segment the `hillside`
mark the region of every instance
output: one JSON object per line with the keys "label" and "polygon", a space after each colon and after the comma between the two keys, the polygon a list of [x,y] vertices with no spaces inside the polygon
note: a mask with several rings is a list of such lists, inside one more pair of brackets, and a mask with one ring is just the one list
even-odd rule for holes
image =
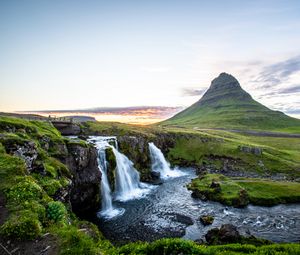
{"label": "hillside", "polygon": [[197,128],[223,128],[227,129],[236,128],[236,129],[286,131],[297,133],[300,133],[300,120],[288,116],[281,112],[272,110],[254,100],[249,93],[242,89],[237,79],[231,75],[226,73],[222,73],[210,83],[212,84],[201,99],[186,109],[167,120],[160,123],[163,126],[177,126]]}

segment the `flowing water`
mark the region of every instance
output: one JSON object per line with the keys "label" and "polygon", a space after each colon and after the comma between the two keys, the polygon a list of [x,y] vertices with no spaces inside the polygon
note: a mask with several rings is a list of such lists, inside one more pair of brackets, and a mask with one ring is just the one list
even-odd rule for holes
{"label": "flowing water", "polygon": [[[165,177],[170,177],[172,173],[164,174],[172,171],[163,156],[160,150],[153,144],[148,144],[151,152],[152,162],[152,171],[159,171],[164,179],[163,184],[151,189],[147,186],[142,195],[132,196],[130,200],[125,199],[113,200],[112,208],[123,208],[123,211],[116,217],[97,217],[93,219],[107,238],[114,243],[125,243],[138,240],[149,241],[164,237],[182,237],[186,239],[196,240],[203,238],[209,229],[228,223],[235,225],[243,233],[252,234],[259,237],[271,240],[275,242],[296,242],[300,240],[300,204],[280,205],[272,207],[250,206],[243,208],[238,208],[228,207],[216,202],[205,202],[191,197],[191,192],[186,189],[186,185],[196,176],[194,169],[179,169],[178,171],[185,174],[172,178],[164,178]],[[125,175],[130,172],[132,176],[131,180],[135,183],[124,188],[117,189],[120,193],[127,191],[138,189],[144,190],[137,184],[139,179],[131,163],[119,155],[115,152],[116,158],[120,165],[118,171]],[[209,214],[214,216],[215,220],[211,226],[204,226],[199,222],[199,217],[205,214]],[[125,169],[121,169],[123,163],[127,165]],[[127,176],[123,176],[121,180],[127,180]],[[117,196],[111,198],[119,198],[118,194]]]}
{"label": "flowing water", "polygon": [[[300,240],[300,204],[280,205],[272,207],[250,206],[243,208],[238,208],[228,207],[216,202],[205,202],[191,197],[191,192],[187,190],[185,186],[191,179],[195,177],[195,172],[191,169],[181,169],[187,174],[177,178],[169,179],[152,191],[149,195],[138,200],[133,200],[126,202],[116,202],[116,205],[125,209],[124,214],[107,221],[100,218],[94,219],[105,236],[115,243],[123,243],[140,240],[145,241],[150,241],[164,237],[180,237],[193,240],[201,239],[206,234],[208,230],[215,227],[219,227],[223,224],[232,224],[238,227],[240,231],[277,242],[296,242]],[[210,214],[215,217],[214,223],[210,226],[203,226],[199,220],[199,215]]]}
{"label": "flowing water", "polygon": [[156,147],[154,143],[150,142],[152,143],[149,143],[149,147],[151,162],[151,167],[153,172],[157,172],[160,173],[160,178],[164,180],[170,178],[174,177],[178,177],[183,175],[185,174],[181,171],[177,169],[171,169],[170,166],[169,162],[167,162],[163,154],[160,149]]}
{"label": "flowing water", "polygon": [[[112,202],[113,200],[126,201],[133,199],[138,199],[146,195],[151,190],[152,186],[144,183],[140,182],[139,172],[133,167],[133,163],[123,154],[118,151],[117,141],[116,137],[109,137],[95,136],[89,138],[89,142],[93,143],[96,147],[98,152],[98,166],[100,171],[102,175],[101,182],[101,210],[102,211],[98,212],[98,216],[108,219],[118,216],[124,213],[124,208],[115,208]],[[108,179],[108,170],[107,165],[108,163],[106,159],[106,148],[111,148],[116,158],[115,191],[112,193]]]}

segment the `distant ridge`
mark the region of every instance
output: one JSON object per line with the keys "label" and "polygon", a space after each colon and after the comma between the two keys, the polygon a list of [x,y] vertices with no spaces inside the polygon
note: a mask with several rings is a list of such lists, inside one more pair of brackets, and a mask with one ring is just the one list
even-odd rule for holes
{"label": "distant ridge", "polygon": [[177,126],[199,128],[232,128],[243,129],[266,130],[273,130],[300,133],[300,120],[290,117],[279,111],[274,111],[259,103],[252,98],[250,94],[243,90],[236,78],[229,74],[225,73],[222,73],[212,81],[210,86],[201,99],[186,109],[180,112],[171,118],[158,124],[165,126]]}

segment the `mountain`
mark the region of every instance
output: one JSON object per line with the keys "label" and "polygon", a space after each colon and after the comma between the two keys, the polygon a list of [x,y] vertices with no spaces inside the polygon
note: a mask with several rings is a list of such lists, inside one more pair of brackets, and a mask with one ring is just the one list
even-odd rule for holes
{"label": "mountain", "polygon": [[236,78],[229,74],[225,73],[222,73],[212,81],[210,86],[201,99],[186,109],[180,112],[171,118],[159,124],[163,126],[174,126],[200,128],[208,128],[243,129],[266,130],[287,131],[300,133],[300,120],[290,117],[279,111],[274,111],[259,103],[252,98],[250,94],[243,90]]}

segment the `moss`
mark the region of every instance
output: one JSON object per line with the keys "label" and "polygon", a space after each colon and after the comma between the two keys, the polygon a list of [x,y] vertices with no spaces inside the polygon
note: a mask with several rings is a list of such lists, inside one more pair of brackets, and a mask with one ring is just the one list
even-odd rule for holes
{"label": "moss", "polygon": [[86,148],[88,148],[90,146],[88,142],[85,141],[80,139],[65,139],[66,144],[70,146],[80,146]]}
{"label": "moss", "polygon": [[[188,185],[188,188],[193,191],[193,195],[196,197],[220,202],[227,205],[231,205],[237,207],[243,207],[251,203],[257,205],[262,205],[269,206],[283,203],[300,202],[300,183],[292,182],[282,182],[252,178],[229,178],[219,174],[208,174],[195,179]],[[220,185],[220,192],[218,192],[213,188],[211,184],[217,181]]]}
{"label": "moss", "polygon": [[61,181],[56,179],[51,178],[44,176],[46,177],[43,177],[39,178],[39,183],[41,186],[46,192],[49,196],[53,196],[62,186]]}
{"label": "moss", "polygon": [[200,217],[200,221],[201,221],[203,225],[211,225],[213,223],[214,219],[214,217],[210,215],[204,215]]}
{"label": "moss", "polygon": [[5,153],[5,149],[1,142],[0,143],[0,153]]}
{"label": "moss", "polygon": [[16,182],[15,180],[15,176],[24,176],[26,172],[25,162],[19,158],[9,155],[0,153],[0,190],[2,190],[9,187]]}
{"label": "moss", "polygon": [[0,233],[4,236],[8,237],[12,237],[20,239],[33,239],[41,235],[42,231],[42,227],[41,223],[37,214],[32,212],[28,210],[23,210],[12,214],[6,222],[2,225],[0,229]]}
{"label": "moss", "polygon": [[75,226],[69,226],[67,227],[57,228],[52,231],[59,237],[60,243],[60,254],[63,255],[75,255],[79,254],[92,255],[101,254],[100,252],[100,248],[98,247],[97,242],[94,241],[92,237],[91,237],[83,231],[81,231]]}
{"label": "moss", "polygon": [[111,190],[114,191],[115,187],[115,182],[116,164],[116,159],[114,154],[112,148],[107,148],[105,151],[106,158],[107,164],[107,174],[108,180],[110,184]]}
{"label": "moss", "polygon": [[42,198],[43,196],[43,191],[42,189],[35,181],[31,176],[25,176],[23,177],[16,177],[17,184],[14,185],[10,188],[5,191],[7,200],[8,200],[8,203],[13,203],[18,204],[22,203],[26,201],[34,200],[38,200]]}

